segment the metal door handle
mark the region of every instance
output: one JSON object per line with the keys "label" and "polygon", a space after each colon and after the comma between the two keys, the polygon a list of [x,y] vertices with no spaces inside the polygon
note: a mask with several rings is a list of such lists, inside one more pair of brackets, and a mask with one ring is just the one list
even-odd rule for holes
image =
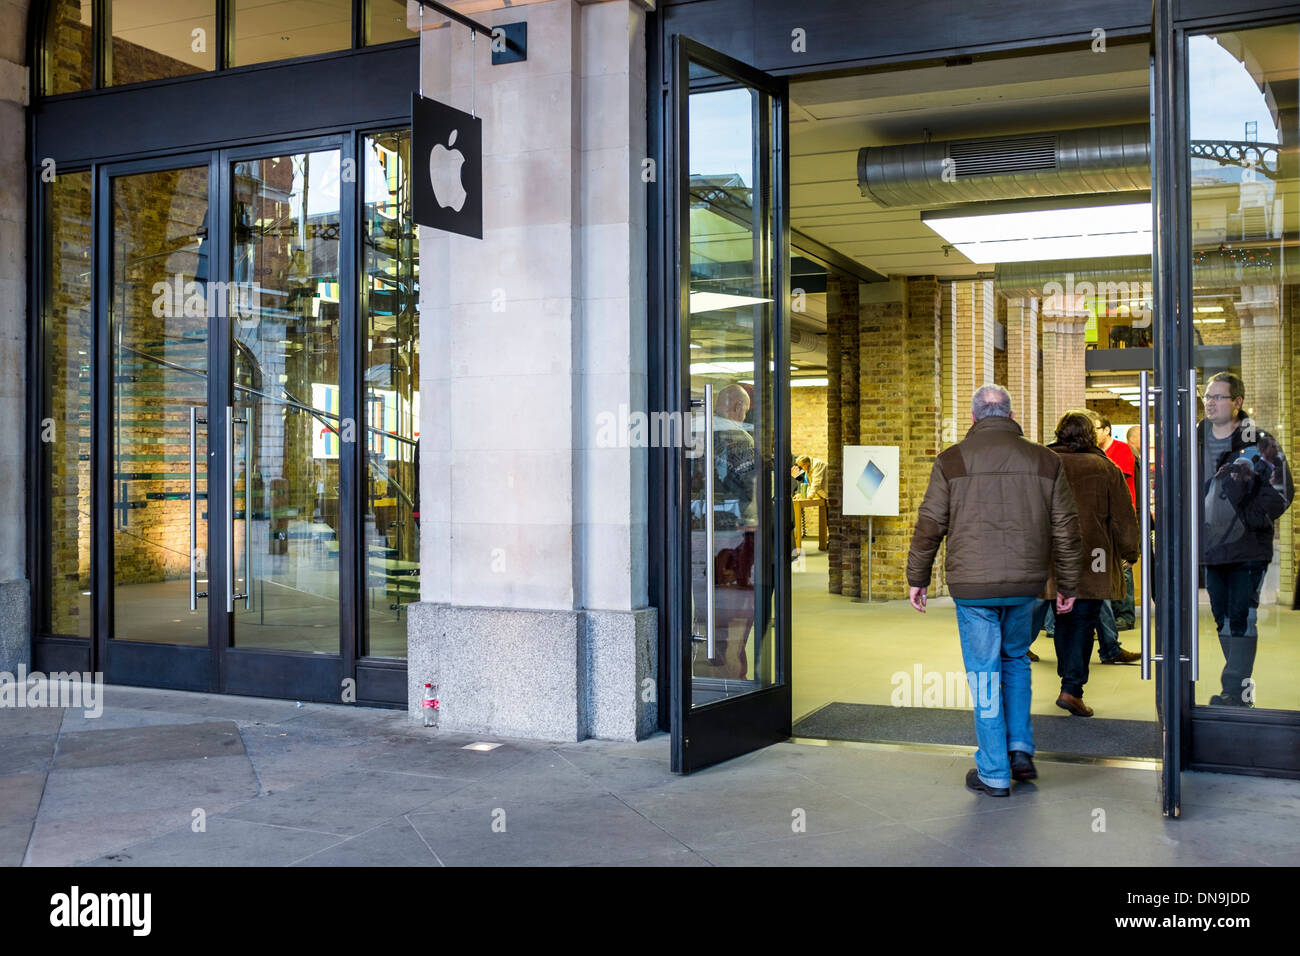
{"label": "metal door handle", "polygon": [[1139,514],[1141,551],[1140,560],[1141,640],[1141,680],[1151,680],[1152,662],[1163,660],[1163,655],[1153,655],[1150,603],[1151,559],[1153,553],[1150,543],[1151,533],[1149,468],[1150,454],[1149,425],[1150,421],[1149,406],[1151,393],[1156,390],[1149,386],[1149,371],[1144,370],[1139,372],[1139,381],[1140,475]]}
{"label": "metal door handle", "polygon": [[1189,497],[1191,518],[1189,535],[1190,555],[1190,609],[1191,663],[1193,683],[1199,680],[1199,571],[1200,503],[1202,497],[1199,478],[1200,452],[1196,438],[1196,404],[1198,384],[1197,369],[1188,369],[1188,385],[1186,411],[1187,438],[1183,445],[1189,452],[1188,476],[1190,492]]}
{"label": "metal door handle", "polygon": [[[226,565],[226,581],[227,613],[233,613],[235,599],[245,599],[246,608],[250,606],[248,593],[237,593],[235,588],[234,565],[234,456],[233,436],[235,423],[246,424],[246,420],[234,418],[233,406],[226,406],[226,440],[227,458],[225,495],[228,519],[228,538],[225,549]],[[247,486],[248,482],[246,476],[246,540],[247,538],[247,510],[248,499]]]}
{"label": "metal door handle", "polygon": [[198,417],[196,406],[191,406],[189,414],[189,490],[190,532],[189,607],[190,611],[197,611],[197,598],[208,596],[208,592],[198,592],[197,587],[197,557],[198,553],[197,530],[197,424],[207,424],[207,419]]}
{"label": "metal door handle", "polygon": [[[703,401],[692,400],[692,407],[702,406],[704,415],[705,442],[704,457],[706,464],[705,503],[705,530],[706,624],[704,641],[708,658],[712,659],[715,655],[716,636],[715,631],[715,541],[714,515],[715,493],[713,469],[714,461],[713,385],[705,384]],[[692,633],[691,640],[697,642],[701,639]]]}
{"label": "metal door handle", "polygon": [[244,451],[245,477],[245,589],[244,599],[246,610],[253,610],[252,565],[252,552],[251,537],[252,523],[251,519],[252,511],[252,474],[251,467],[252,457],[251,452],[253,440],[253,408],[250,404],[246,414],[245,425],[246,430]]}

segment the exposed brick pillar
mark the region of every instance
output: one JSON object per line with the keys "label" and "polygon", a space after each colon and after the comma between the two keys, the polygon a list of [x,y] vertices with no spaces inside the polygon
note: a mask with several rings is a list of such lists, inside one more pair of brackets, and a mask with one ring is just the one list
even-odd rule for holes
{"label": "exposed brick pillar", "polygon": [[976,387],[995,381],[995,365],[994,354],[996,303],[993,280],[958,280],[944,285],[944,295],[948,300],[944,305],[945,318],[950,318],[946,333],[945,353],[951,373],[950,416],[953,420],[956,440],[960,440],[970,427],[969,402]]}
{"label": "exposed brick pillar", "polygon": [[1039,409],[1038,340],[1038,300],[1034,298],[1015,298],[1007,302],[1007,386],[1012,398],[1012,406],[1026,436],[1034,440],[1040,437],[1038,413]]}
{"label": "exposed brick pillar", "polygon": [[1042,341],[1042,384],[1043,394],[1041,428],[1043,441],[1049,442],[1053,439],[1055,426],[1061,415],[1071,408],[1086,408],[1085,331],[1088,313],[1076,312],[1044,311],[1041,325]]}
{"label": "exposed brick pillar", "polygon": [[[906,287],[903,280],[895,279],[886,284],[864,285],[860,311],[860,444],[894,446],[900,448],[900,468],[905,451],[907,422],[910,415],[908,399],[905,330],[905,307]],[[896,598],[902,570],[897,559],[896,538],[904,517],[877,516],[869,523],[866,518],[859,518],[861,549],[859,563],[860,595],[868,594],[868,562],[865,548],[872,547],[871,592],[874,598]],[[875,542],[868,541],[867,530],[870,523]],[[905,477],[900,474],[900,490]]]}
{"label": "exposed brick pillar", "polygon": [[843,444],[858,444],[860,407],[859,306],[858,284],[855,280],[831,275],[828,279],[827,308],[827,356],[828,378],[827,401],[828,445],[828,588],[831,593],[843,593],[854,597],[858,593],[860,544],[857,518],[842,515]]}

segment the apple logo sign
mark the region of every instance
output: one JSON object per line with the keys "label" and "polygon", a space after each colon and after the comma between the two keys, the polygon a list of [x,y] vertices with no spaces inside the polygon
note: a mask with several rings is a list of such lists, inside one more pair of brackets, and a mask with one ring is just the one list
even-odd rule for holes
{"label": "apple logo sign", "polygon": [[412,218],[420,225],[458,235],[481,239],[483,234],[483,122],[482,118],[412,92],[411,174]]}
{"label": "apple logo sign", "polygon": [[452,149],[458,136],[458,130],[452,129],[445,148],[441,143],[435,145],[430,153],[429,166],[430,179],[438,205],[444,208],[449,207],[458,213],[462,209],[468,194],[462,182],[462,166],[465,161],[464,153],[457,149]]}

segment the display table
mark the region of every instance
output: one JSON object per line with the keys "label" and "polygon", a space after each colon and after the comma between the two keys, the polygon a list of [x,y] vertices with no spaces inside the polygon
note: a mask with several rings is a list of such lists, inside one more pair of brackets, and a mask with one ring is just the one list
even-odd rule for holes
{"label": "display table", "polygon": [[802,547],[802,541],[805,524],[805,511],[810,508],[816,509],[818,521],[818,550],[827,551],[828,544],[827,499],[819,497],[793,499],[796,521],[795,529],[796,533],[795,547]]}

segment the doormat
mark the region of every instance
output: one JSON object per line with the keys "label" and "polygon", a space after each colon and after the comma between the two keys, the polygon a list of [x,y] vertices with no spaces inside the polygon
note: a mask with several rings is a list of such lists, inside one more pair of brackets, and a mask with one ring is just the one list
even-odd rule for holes
{"label": "doormat", "polygon": [[[921,743],[976,746],[972,711],[935,708],[913,708],[833,702],[800,719],[792,729],[793,736],[824,739],[880,742]],[[1121,719],[1071,717],[1062,710],[1060,718],[1053,715],[1031,715],[1036,750],[1104,757],[1134,757],[1159,758],[1163,750],[1158,723]]]}

